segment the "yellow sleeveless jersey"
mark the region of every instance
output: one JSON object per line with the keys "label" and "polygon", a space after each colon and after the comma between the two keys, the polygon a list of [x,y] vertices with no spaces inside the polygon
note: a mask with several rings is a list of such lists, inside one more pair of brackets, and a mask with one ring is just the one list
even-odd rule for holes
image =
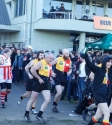
{"label": "yellow sleeveless jersey", "polygon": [[38,59],[34,59],[33,61],[35,66],[36,65],[38,61]]}
{"label": "yellow sleeveless jersey", "polygon": [[65,61],[63,57],[59,57],[57,58],[58,60],[56,65],[56,69],[62,72],[68,72],[70,68],[71,64],[71,60],[70,59],[66,60]]}
{"label": "yellow sleeveless jersey", "polygon": [[39,69],[39,74],[43,76],[48,77],[51,75],[52,71],[52,66],[47,63],[45,59],[44,59],[40,61],[42,63],[42,67],[43,68]]}
{"label": "yellow sleeveless jersey", "polygon": [[33,62],[33,66],[29,67],[32,68],[35,64],[36,66],[36,64],[38,61],[38,59],[34,59]]}

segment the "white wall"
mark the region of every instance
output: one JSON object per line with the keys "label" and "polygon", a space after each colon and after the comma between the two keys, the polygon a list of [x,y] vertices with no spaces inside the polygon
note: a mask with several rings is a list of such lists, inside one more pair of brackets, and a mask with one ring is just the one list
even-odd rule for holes
{"label": "white wall", "polygon": [[42,18],[43,8],[43,0],[34,0],[35,6],[36,4],[35,8],[36,20],[37,20],[41,18]]}
{"label": "white wall", "polygon": [[5,44],[3,43],[10,44],[11,39],[10,38],[10,34],[3,33],[5,34],[1,33],[0,34],[0,44],[2,45]]}
{"label": "white wall", "polygon": [[21,28],[20,32],[15,33],[11,34],[11,42],[24,42],[24,34],[25,36],[24,31],[24,24],[25,24],[24,20],[25,22],[24,17],[26,16],[21,16],[19,17],[18,17],[11,19],[11,22],[12,26],[20,26]]}
{"label": "white wall", "polygon": [[32,43],[31,44],[34,50],[55,50],[55,51],[57,55],[58,49],[69,48],[73,47],[73,43],[71,42],[70,41],[70,34],[68,33],[56,32],[40,31],[36,31],[34,30],[32,39]]}
{"label": "white wall", "polygon": [[[6,5],[10,19],[12,27],[13,26],[20,26],[21,30],[20,28],[20,32],[10,34],[10,42],[13,43],[21,42],[21,43],[25,41],[24,38],[24,34],[25,36],[24,31],[25,18],[25,14],[24,16],[15,17],[14,14],[15,16],[15,2],[12,0],[5,0],[6,4]],[[11,9],[9,6],[8,2],[11,2]]]}

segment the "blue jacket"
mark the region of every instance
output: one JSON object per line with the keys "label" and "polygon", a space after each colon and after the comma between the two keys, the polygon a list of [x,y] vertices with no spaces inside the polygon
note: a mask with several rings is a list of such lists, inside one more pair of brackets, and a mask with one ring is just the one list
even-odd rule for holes
{"label": "blue jacket", "polygon": [[[24,56],[20,55],[18,61],[19,61],[18,64],[18,68],[22,68],[23,66],[23,57]],[[15,59],[13,63],[12,67],[16,67],[17,65],[17,58],[18,54],[17,56],[16,54]]]}

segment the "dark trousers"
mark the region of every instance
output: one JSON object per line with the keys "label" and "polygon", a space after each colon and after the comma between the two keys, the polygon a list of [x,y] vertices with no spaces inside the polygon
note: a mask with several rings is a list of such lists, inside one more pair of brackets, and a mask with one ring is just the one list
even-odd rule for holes
{"label": "dark trousers", "polygon": [[78,88],[79,101],[81,102],[83,99],[82,95],[84,90],[86,89],[86,86],[85,77],[79,77]]}
{"label": "dark trousers", "polygon": [[15,69],[13,69],[12,72],[12,77],[13,75],[12,79],[12,83],[16,82],[15,81]]}
{"label": "dark trousers", "polygon": [[67,87],[67,98],[69,102],[71,99],[71,95],[73,95],[73,98],[75,102],[77,98],[76,97],[77,93],[77,89],[74,85],[73,83],[68,82]]}
{"label": "dark trousers", "polygon": [[20,72],[21,68],[20,70],[17,66],[15,69],[15,73],[16,81],[19,82],[20,80],[20,75],[21,77]]}

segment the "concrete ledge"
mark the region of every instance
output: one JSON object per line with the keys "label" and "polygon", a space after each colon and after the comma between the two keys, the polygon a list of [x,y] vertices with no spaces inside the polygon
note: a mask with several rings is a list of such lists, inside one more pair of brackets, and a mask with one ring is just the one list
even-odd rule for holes
{"label": "concrete ledge", "polygon": [[65,31],[70,32],[72,31],[77,32],[81,32],[94,33],[103,34],[112,33],[112,31],[108,30],[102,30],[94,29],[94,23],[92,22],[79,20],[65,19],[42,19],[38,20],[38,21],[34,23],[34,29],[37,30],[49,30],[54,31],[52,30],[59,31]]}
{"label": "concrete ledge", "polygon": [[18,26],[10,26],[4,25],[0,25],[0,34],[2,32],[6,32],[10,33],[19,32],[20,31],[20,27]]}

